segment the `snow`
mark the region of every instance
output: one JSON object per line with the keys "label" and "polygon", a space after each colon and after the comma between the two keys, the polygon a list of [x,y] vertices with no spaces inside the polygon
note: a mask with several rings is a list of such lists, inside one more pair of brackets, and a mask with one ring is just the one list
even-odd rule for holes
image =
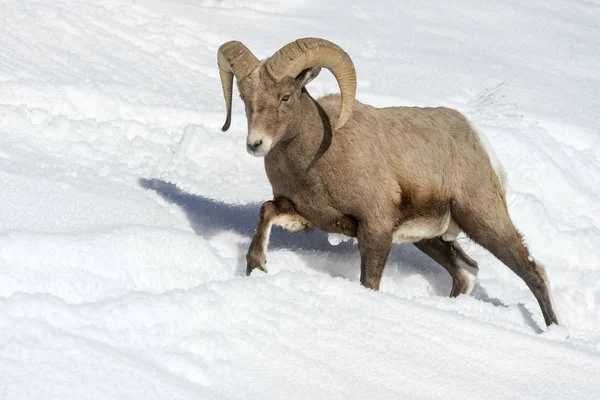
{"label": "snow", "polygon": [[[600,125],[600,24],[600,3],[592,1],[397,2],[393,1],[232,1],[0,0],[0,331],[0,399],[201,399],[498,398],[595,398],[600,386]],[[215,51],[225,40],[240,39],[259,57],[267,57],[295,37],[323,36],[341,45],[353,57],[358,75],[358,100],[376,105],[444,105],[463,111],[486,136],[505,171],[510,213],[537,260],[545,264],[562,325],[546,329],[534,296],[511,271],[466,238],[459,238],[463,247],[481,266],[472,296],[448,297],[451,285],[448,273],[409,244],[394,246],[378,293],[360,287],[357,245],[319,232],[291,234],[274,228],[268,255],[269,275],[257,271],[245,278],[245,256],[261,205],[271,194],[261,161],[245,154],[246,121],[237,96],[230,132],[219,132],[225,116]],[[331,74],[324,73],[308,87],[317,96],[338,90]]]}

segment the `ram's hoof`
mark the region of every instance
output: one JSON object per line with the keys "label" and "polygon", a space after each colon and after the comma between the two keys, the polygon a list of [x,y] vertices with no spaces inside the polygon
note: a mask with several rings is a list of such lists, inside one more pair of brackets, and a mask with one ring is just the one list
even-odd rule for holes
{"label": "ram's hoof", "polygon": [[246,275],[249,276],[254,269],[258,269],[267,274],[266,263],[266,257],[262,254],[258,254],[251,252],[246,255],[247,263]]}
{"label": "ram's hoof", "polygon": [[249,264],[248,266],[247,264],[246,275],[249,277],[254,269],[258,269],[264,272],[265,273],[267,273],[267,269],[263,266],[257,265],[259,266],[253,266]]}

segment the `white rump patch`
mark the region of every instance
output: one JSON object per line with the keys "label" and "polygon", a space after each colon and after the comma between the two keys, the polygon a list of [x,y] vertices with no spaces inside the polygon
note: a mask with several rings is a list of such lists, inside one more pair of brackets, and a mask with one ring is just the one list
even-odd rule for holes
{"label": "white rump patch", "polygon": [[498,158],[485,134],[480,130],[476,129],[471,123],[471,126],[478,135],[479,140],[482,146],[485,150],[487,154],[493,168],[503,187],[505,189],[506,176],[505,172]]}

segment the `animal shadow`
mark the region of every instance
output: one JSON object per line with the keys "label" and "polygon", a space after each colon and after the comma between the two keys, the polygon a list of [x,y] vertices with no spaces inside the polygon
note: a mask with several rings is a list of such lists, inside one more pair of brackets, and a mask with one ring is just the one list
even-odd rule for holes
{"label": "animal shadow", "polygon": [[[191,226],[197,234],[209,239],[220,232],[227,231],[232,231],[251,239],[254,234],[259,213],[262,203],[251,203],[242,205],[225,203],[202,196],[187,193],[178,188],[175,184],[156,179],[146,179],[142,178],[138,180],[141,187],[153,190],[167,201],[181,207],[185,213]],[[324,251],[341,254],[355,253],[358,249],[351,243],[345,242],[333,247],[329,242],[326,234],[318,230],[308,232],[288,233],[274,226],[269,243],[269,249],[280,249]]]}

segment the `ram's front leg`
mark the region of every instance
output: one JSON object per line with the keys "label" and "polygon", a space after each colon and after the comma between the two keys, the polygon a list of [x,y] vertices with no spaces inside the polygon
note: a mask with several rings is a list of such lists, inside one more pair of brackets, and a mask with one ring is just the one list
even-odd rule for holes
{"label": "ram's front leg", "polygon": [[277,225],[290,232],[295,232],[312,228],[312,224],[298,213],[289,199],[281,198],[262,203],[256,230],[246,257],[247,261],[247,267],[246,274],[250,275],[252,271],[257,268],[267,273],[266,266],[266,254],[272,226]]}
{"label": "ram's front leg", "polygon": [[358,244],[361,257],[361,270],[360,281],[363,286],[375,290],[379,290],[380,283],[384,269],[392,247],[392,229],[379,225],[368,224],[366,220],[359,223],[357,234]]}

